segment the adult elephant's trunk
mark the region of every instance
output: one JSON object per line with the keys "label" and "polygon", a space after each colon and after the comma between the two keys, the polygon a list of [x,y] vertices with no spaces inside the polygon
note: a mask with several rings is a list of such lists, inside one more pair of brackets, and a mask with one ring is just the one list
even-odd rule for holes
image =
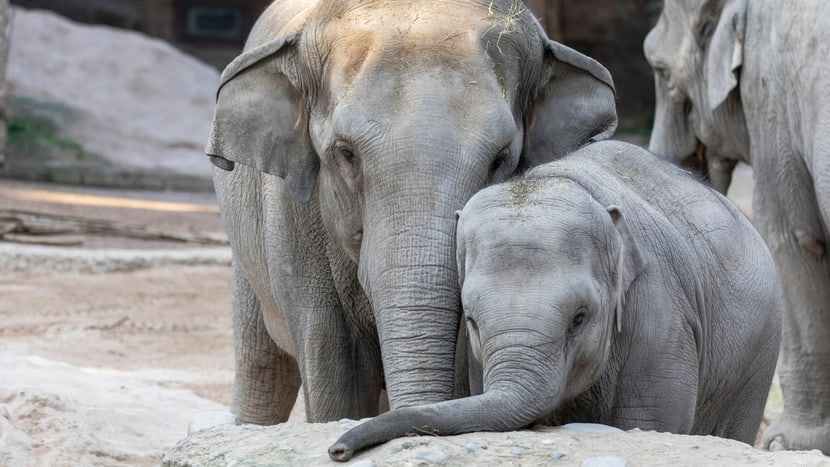
{"label": "adult elephant's trunk", "polygon": [[401,187],[395,196],[386,199],[381,209],[367,202],[367,217],[360,262],[360,279],[373,307],[381,347],[387,392],[392,409],[451,399],[453,393],[455,345],[461,308],[455,259],[454,211],[463,207],[463,197],[471,194],[438,195],[434,188],[429,191]]}
{"label": "adult elephant's trunk", "polygon": [[526,379],[494,384],[493,388],[480,395],[433,404],[390,411],[363,423],[345,433],[329,449],[330,458],[337,461],[348,461],[355,452],[402,436],[423,434],[450,435],[481,431],[509,431],[523,428],[539,418],[557,406],[564,391],[564,379],[556,378],[561,382],[552,388],[550,382],[545,383]]}
{"label": "adult elephant's trunk", "polygon": [[[667,84],[662,76],[657,75],[655,79],[656,99],[654,123],[648,147],[650,151],[678,165],[693,163],[697,154],[698,142],[692,129],[689,117],[689,104],[685,101],[675,101],[669,95]],[[698,169],[705,169],[705,164],[696,163]]]}

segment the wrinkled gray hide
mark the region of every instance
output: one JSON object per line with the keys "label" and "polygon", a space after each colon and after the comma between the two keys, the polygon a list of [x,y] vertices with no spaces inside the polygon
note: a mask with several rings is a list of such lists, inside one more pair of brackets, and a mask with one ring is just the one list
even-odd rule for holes
{"label": "wrinkled gray hide", "polygon": [[701,147],[699,165],[705,166],[714,186],[724,192],[728,187],[732,170],[738,160],[752,165],[754,173],[753,220],[773,253],[781,279],[784,301],[784,323],[779,373],[784,397],[784,415],[767,429],[762,445],[774,449],[819,449],[830,455],[830,259],[827,254],[828,228],[830,218],[830,61],[830,2],[823,0],[667,0],[659,21],[645,41],[645,55],[656,71],[657,107],[650,149],[674,161],[681,161]]}
{"label": "wrinkled gray hide", "polygon": [[240,422],[270,424],[286,420],[302,382],[309,422],[364,417],[378,413],[379,395],[386,388],[391,409],[448,399],[453,395],[455,342],[459,327],[460,306],[455,263],[455,213],[477,190],[613,132],[616,122],[613,85],[607,70],[593,60],[547,39],[532,15],[518,1],[468,2],[419,1],[407,2],[321,0],[317,2],[277,1],[257,21],[243,53],[223,72],[208,153],[216,166],[214,180],[233,252],[233,312],[236,366],[232,411]]}
{"label": "wrinkled gray hide", "polygon": [[553,424],[596,422],[627,429],[636,428],[685,434],[714,435],[752,443],[758,430],[778,355],[781,322],[780,295],[772,256],[755,228],[728,200],[678,168],[633,145],[619,142],[599,142],[588,146],[563,159],[532,170],[528,176],[485,189],[474,196],[461,212],[458,223],[458,264],[466,323],[474,355],[483,368],[483,395],[385,413],[349,431],[328,451],[335,460],[347,460],[355,450],[410,433],[456,434],[461,432],[516,430],[534,422]]}

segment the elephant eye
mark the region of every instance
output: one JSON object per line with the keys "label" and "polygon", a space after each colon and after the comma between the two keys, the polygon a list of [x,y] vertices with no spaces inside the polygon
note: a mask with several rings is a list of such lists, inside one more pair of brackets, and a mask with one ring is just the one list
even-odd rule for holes
{"label": "elephant eye", "polygon": [[572,329],[576,329],[578,327],[582,325],[586,318],[586,313],[584,308],[580,308],[574,316],[573,315],[572,322]]}
{"label": "elephant eye", "polygon": [[490,172],[491,177],[499,173],[507,164],[509,160],[510,156],[510,148],[504,148],[494,159],[491,165]]}
{"label": "elephant eye", "polygon": [[467,326],[468,337],[473,355],[473,356],[480,364],[482,361],[481,343],[480,340],[478,327],[474,319],[465,313],[466,322]]}
{"label": "elephant eye", "polygon": [[339,146],[335,148],[335,156],[338,161],[342,161],[347,163],[351,165],[355,160],[355,156],[352,150],[347,147],[343,146]]}
{"label": "elephant eye", "polygon": [[467,324],[472,327],[472,328],[477,330],[478,328],[476,323],[474,319],[468,315],[465,316]]}

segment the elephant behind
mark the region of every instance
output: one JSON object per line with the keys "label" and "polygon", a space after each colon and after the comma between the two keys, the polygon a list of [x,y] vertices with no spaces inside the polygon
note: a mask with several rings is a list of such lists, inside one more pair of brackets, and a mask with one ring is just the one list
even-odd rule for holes
{"label": "elephant behind", "polygon": [[750,221],[722,196],[679,169],[637,147],[621,142],[596,142],[563,159],[531,170],[528,175],[481,191],[470,200],[460,214],[458,224],[458,263],[464,310],[473,355],[483,368],[484,393],[476,396],[390,412],[355,427],[329,449],[332,459],[347,460],[356,450],[410,433],[448,435],[474,431],[503,431],[520,429],[536,421],[548,424],[595,422],[623,428],[726,437],[753,444],[761,420],[778,355],[781,322],[780,295],[772,256]]}
{"label": "elephant behind", "polygon": [[694,153],[704,156],[697,159],[716,188],[724,193],[729,186],[732,170],[738,161],[751,164],[754,173],[753,220],[774,255],[781,282],[784,300],[783,336],[779,372],[784,402],[784,413],[765,433],[763,445],[772,449],[818,449],[830,455],[830,260],[826,251],[830,221],[830,61],[830,2],[817,0],[666,0],[660,19],[645,41],[645,54],[654,69],[657,103],[650,150],[678,163]]}
{"label": "elephant behind", "polygon": [[459,329],[460,302],[455,263],[455,213],[477,190],[613,132],[616,122],[613,83],[607,70],[595,61],[546,38],[538,23],[518,0],[480,1],[275,1],[258,20],[241,55],[222,74],[211,138],[206,151],[215,165],[214,181],[233,253],[233,313],[236,366],[232,410],[239,422],[269,424],[286,420],[302,383],[309,422],[364,417],[377,413],[381,389],[387,389],[391,409],[445,400],[453,396],[455,339]]}

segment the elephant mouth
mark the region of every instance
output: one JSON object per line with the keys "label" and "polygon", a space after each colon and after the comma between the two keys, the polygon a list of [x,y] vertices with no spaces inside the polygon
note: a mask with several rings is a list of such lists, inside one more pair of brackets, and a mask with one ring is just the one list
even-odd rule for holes
{"label": "elephant mouth", "polygon": [[361,243],[363,238],[363,230],[360,230],[356,232],[351,236],[351,240],[356,243]]}
{"label": "elephant mouth", "polygon": [[694,172],[707,179],[708,179],[707,166],[707,149],[705,145],[699,142],[698,142],[694,152],[684,157],[680,160],[680,164],[685,168]]}

